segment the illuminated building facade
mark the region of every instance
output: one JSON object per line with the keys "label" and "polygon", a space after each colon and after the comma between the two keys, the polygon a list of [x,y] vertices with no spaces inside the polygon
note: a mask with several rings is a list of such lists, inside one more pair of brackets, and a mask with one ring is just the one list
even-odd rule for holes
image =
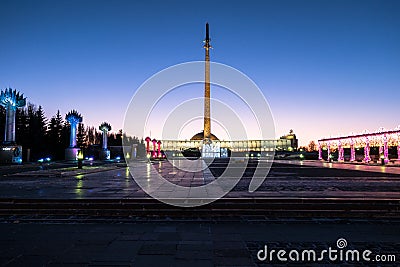
{"label": "illuminated building facade", "polygon": [[[277,139],[273,140],[250,140],[228,141],[224,141],[214,140],[213,143],[219,150],[218,157],[227,157],[231,156],[246,157],[261,157],[275,153],[275,151],[288,151],[291,146],[291,141],[288,139]],[[203,140],[162,140],[160,149],[158,149],[158,154],[154,148],[153,152],[150,148],[145,149],[149,157],[162,157],[160,150],[161,149],[166,156],[171,157],[180,157],[184,155],[181,153],[187,150],[196,148],[200,151],[202,150]],[[147,140],[151,140],[148,136]]]}
{"label": "illuminated building facade", "polygon": [[280,137],[280,139],[283,139],[290,140],[291,144],[290,148],[288,149],[290,150],[295,149],[293,150],[297,150],[298,146],[298,140],[296,136],[293,131],[294,130],[290,130],[289,133],[290,134],[285,135]]}

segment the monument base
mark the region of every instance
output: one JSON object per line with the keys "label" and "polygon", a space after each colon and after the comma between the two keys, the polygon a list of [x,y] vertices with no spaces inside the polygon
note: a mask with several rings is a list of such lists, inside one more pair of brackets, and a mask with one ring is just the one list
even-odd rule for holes
{"label": "monument base", "polygon": [[22,146],[14,145],[4,145],[0,146],[0,163],[3,164],[21,164],[22,162]]}
{"label": "monument base", "polygon": [[110,150],[101,150],[100,153],[100,160],[110,160]]}
{"label": "monument base", "polygon": [[65,160],[77,160],[77,156],[79,151],[80,151],[80,148],[69,148],[65,149]]}

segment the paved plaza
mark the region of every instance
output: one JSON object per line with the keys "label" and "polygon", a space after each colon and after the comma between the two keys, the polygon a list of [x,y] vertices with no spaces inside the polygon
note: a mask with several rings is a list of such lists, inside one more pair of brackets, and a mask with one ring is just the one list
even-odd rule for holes
{"label": "paved plaza", "polygon": [[[226,198],[330,198],[338,197],[343,198],[400,199],[400,174],[393,172],[398,171],[398,167],[385,167],[390,171],[383,172],[382,166],[369,166],[359,165],[352,167],[348,164],[331,164],[325,167],[323,163],[310,161],[300,162],[275,161],[266,180],[256,192],[249,193],[248,188],[251,178],[251,170],[244,173],[243,177]],[[125,165],[116,163],[106,165],[102,167],[89,167],[83,171],[75,170],[39,170],[3,175],[0,179],[0,198],[23,199],[93,199],[97,198],[106,199],[146,198],[150,197],[135,183],[130,175],[129,170]],[[161,173],[166,179],[183,186],[198,186],[205,184],[211,180],[209,171],[206,176],[201,172],[193,173],[178,169],[166,161],[150,163],[148,167]],[[217,173],[219,167],[225,165],[221,163],[214,166]],[[144,170],[142,176],[148,175]]]}
{"label": "paved plaza", "polygon": [[[248,188],[252,171],[257,165],[255,161],[250,163],[241,180],[219,205],[210,205],[210,209],[192,208],[190,215],[183,218],[153,216],[173,209],[166,205],[155,205],[153,210],[142,209],[143,217],[125,217],[123,212],[118,216],[109,216],[109,220],[94,219],[89,215],[80,220],[67,216],[43,216],[39,218],[34,215],[9,216],[12,211],[1,210],[9,215],[2,215],[0,225],[0,265],[5,266],[270,266],[270,262],[263,262],[257,259],[257,252],[266,245],[272,249],[310,249],[323,250],[330,246],[335,247],[337,239],[346,238],[349,249],[371,250],[374,255],[395,255],[396,262],[381,263],[361,262],[331,262],[327,258],[317,264],[291,262],[289,266],[398,266],[400,246],[400,226],[398,214],[376,218],[367,216],[362,218],[328,216],[278,217],[261,216],[259,206],[271,203],[261,201],[295,200],[306,201],[307,199],[332,200],[354,203],[358,201],[373,201],[388,200],[398,204],[400,197],[400,177],[395,167],[389,167],[323,163],[310,161],[275,161],[263,185],[255,193],[249,193]],[[105,165],[97,164],[84,166],[83,171],[64,165],[57,168],[39,166],[16,170],[0,177],[0,193],[2,204],[23,202],[33,210],[38,201],[50,210],[52,203],[78,201],[82,208],[98,201],[111,201],[100,208],[119,201],[119,209],[131,200],[137,203],[153,201],[135,182],[126,166],[121,163],[110,163]],[[200,186],[211,181],[210,175],[218,176],[225,165],[221,162],[215,164],[211,171],[190,173],[179,169],[165,161],[149,163],[149,168],[153,168],[174,183],[186,186]],[[77,206],[63,206],[63,214],[77,213]],[[234,208],[241,203],[247,203],[239,212],[246,210],[246,214],[255,216],[242,216]],[[272,263],[282,266],[288,265],[274,259]],[[111,206],[107,212],[121,212]],[[175,215],[183,212],[177,208]],[[229,204],[229,200],[236,201]],[[202,212],[202,216],[195,215]]]}
{"label": "paved plaza", "polygon": [[[375,254],[395,254],[398,264],[400,247],[400,227],[398,222],[364,222],[308,221],[232,222],[217,221],[213,222],[165,222],[148,222],[124,224],[0,224],[0,265],[5,266],[138,266],[148,267],[171,266],[197,266],[201,267],[212,266],[272,266],[267,262],[262,262],[257,259],[257,252],[267,244],[272,249],[313,249],[320,250],[336,246],[336,241],[340,238],[346,238],[349,248],[362,250],[369,249]],[[346,263],[338,261],[328,266],[399,266],[394,262],[378,265],[365,262],[352,262]],[[294,264],[294,266],[326,266],[330,263],[328,259],[316,264]],[[288,266],[281,263],[276,266]]]}

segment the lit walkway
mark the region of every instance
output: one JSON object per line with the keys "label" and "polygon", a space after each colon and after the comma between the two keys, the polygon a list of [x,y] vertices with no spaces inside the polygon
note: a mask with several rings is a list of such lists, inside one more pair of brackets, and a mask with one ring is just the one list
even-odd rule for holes
{"label": "lit walkway", "polygon": [[330,163],[325,161],[309,160],[300,161],[278,161],[279,163],[296,164],[294,165],[307,166],[320,167],[340,169],[347,170],[352,170],[372,172],[380,173],[385,174],[396,174],[400,175],[400,166],[383,166],[373,165],[361,164],[345,162],[346,163],[334,162]]}
{"label": "lit walkway", "polygon": [[[238,183],[226,197],[231,198],[359,198],[382,199],[400,199],[400,188],[399,169],[395,167],[385,167],[386,172],[378,172],[370,170],[380,170],[381,166],[371,166],[330,163],[306,161],[276,161],[272,167],[265,181],[257,191],[249,194],[248,189],[251,178],[250,174],[245,173]],[[30,199],[99,199],[150,198],[137,184],[130,175],[128,168],[120,166],[113,169],[107,168],[100,172],[66,176],[40,176],[40,172],[30,175],[22,173],[8,176],[0,176],[0,198]],[[172,170],[171,164],[155,163],[147,167],[152,170],[156,170],[170,181],[186,186],[197,186],[209,182],[202,176],[201,172],[189,173],[182,170]],[[140,174],[146,177],[147,173],[144,169]],[[207,170],[207,176],[210,180],[210,174]],[[398,173],[392,173],[388,171],[395,171]]]}

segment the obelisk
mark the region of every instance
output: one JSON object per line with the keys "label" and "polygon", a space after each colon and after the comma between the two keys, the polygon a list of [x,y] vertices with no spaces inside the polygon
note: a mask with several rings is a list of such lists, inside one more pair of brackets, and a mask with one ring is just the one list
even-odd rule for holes
{"label": "obelisk", "polygon": [[211,139],[211,125],[210,116],[211,118],[210,109],[210,60],[209,51],[211,47],[210,43],[209,32],[209,25],[210,24],[206,23],[206,35],[204,47],[205,49],[205,83],[204,104],[204,141],[209,142]]}

